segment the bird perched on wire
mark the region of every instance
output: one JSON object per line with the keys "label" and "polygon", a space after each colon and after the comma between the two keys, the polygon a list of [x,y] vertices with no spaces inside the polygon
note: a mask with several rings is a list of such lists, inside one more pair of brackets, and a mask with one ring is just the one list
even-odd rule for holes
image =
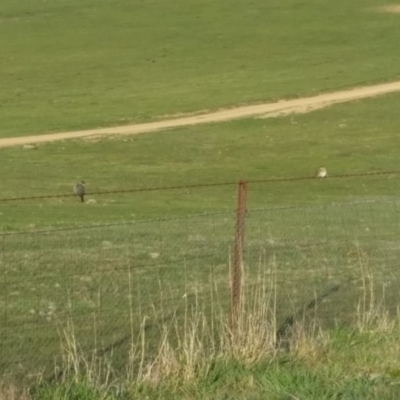
{"label": "bird perched on wire", "polygon": [[318,169],[317,176],[319,178],[323,178],[327,177],[327,169],[325,167],[321,167]]}
{"label": "bird perched on wire", "polygon": [[83,181],[81,181],[76,183],[73,189],[75,194],[80,197],[82,203],[83,201],[84,203],[85,189],[85,182]]}

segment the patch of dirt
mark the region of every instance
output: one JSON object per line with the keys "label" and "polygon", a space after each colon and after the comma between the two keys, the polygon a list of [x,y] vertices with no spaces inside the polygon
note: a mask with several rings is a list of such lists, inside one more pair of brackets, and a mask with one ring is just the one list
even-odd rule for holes
{"label": "patch of dirt", "polygon": [[302,106],[298,106],[281,111],[273,112],[268,113],[257,118],[263,119],[276,117],[285,116],[292,114],[303,114],[318,110],[334,104],[334,103],[329,104],[323,103],[319,104]]}
{"label": "patch of dirt", "polygon": [[85,141],[95,143],[96,143],[108,138],[103,135],[94,135],[92,136],[87,136],[83,138]]}
{"label": "patch of dirt", "polygon": [[201,124],[222,122],[236,119],[257,117],[268,118],[292,114],[309,112],[336,104],[374,97],[391,93],[400,92],[400,81],[382,84],[323,94],[311,97],[280,101],[272,103],[244,106],[229,109],[225,109],[203,114],[163,120],[153,122],[106,128],[49,134],[37,136],[31,136],[0,139],[0,148],[4,147],[21,146],[28,144],[34,144],[58,141],[68,139],[72,139],[93,137],[97,136],[94,140],[99,140],[98,136],[117,135],[133,135],[181,127]]}
{"label": "patch of dirt", "polygon": [[385,12],[392,13],[400,14],[400,5],[388,5],[381,8],[381,10]]}

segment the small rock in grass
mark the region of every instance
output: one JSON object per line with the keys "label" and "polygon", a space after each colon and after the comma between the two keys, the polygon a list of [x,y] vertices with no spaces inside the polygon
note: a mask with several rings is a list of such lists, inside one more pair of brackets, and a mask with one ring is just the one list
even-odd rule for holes
{"label": "small rock in grass", "polygon": [[33,149],[37,150],[38,148],[37,146],[28,144],[24,144],[26,145],[23,145],[23,149]]}

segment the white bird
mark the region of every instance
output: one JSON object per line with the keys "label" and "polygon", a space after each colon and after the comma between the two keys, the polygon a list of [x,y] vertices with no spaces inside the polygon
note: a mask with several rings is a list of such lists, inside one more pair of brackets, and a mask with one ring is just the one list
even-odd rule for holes
{"label": "white bird", "polygon": [[319,178],[323,178],[327,177],[327,171],[325,167],[320,167],[318,170],[317,177]]}
{"label": "white bird", "polygon": [[81,182],[76,183],[73,189],[75,194],[80,197],[82,203],[83,201],[84,203],[85,187],[85,182],[83,181],[79,181]]}

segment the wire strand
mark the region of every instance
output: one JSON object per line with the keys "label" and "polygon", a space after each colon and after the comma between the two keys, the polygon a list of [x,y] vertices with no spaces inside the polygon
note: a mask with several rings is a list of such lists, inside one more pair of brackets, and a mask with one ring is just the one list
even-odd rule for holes
{"label": "wire strand", "polygon": [[[238,184],[238,181],[229,181],[229,182],[195,184],[188,185],[166,186],[142,188],[123,189],[108,191],[101,191],[86,193],[85,196],[133,193],[143,192],[176,190],[189,189],[198,189],[212,187],[233,186]],[[269,183],[290,182],[296,181],[341,179],[346,178],[375,176],[380,175],[387,175],[400,174],[400,170],[394,170],[392,171],[378,171],[362,173],[335,175],[333,175],[326,178],[321,178],[314,176],[293,177],[281,178],[274,178],[250,180],[242,179],[249,184]],[[76,197],[76,194],[72,193],[66,194],[41,195],[20,197],[0,198],[0,202],[23,201],[46,199],[69,197]]]}

